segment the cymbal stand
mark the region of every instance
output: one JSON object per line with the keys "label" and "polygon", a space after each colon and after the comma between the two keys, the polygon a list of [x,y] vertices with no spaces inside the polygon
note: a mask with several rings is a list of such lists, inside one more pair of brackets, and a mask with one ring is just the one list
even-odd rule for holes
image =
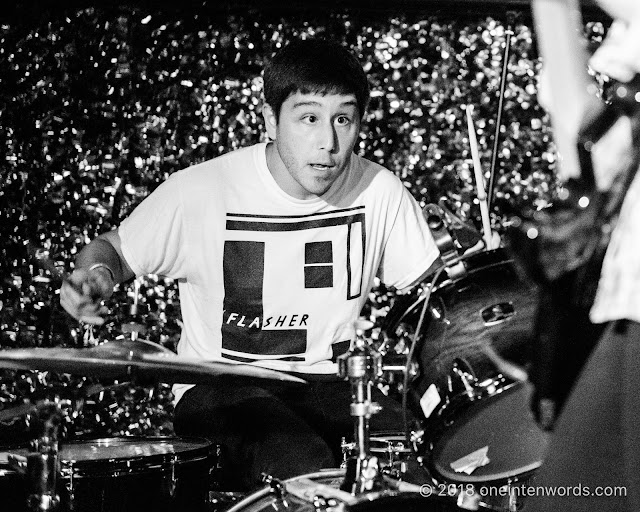
{"label": "cymbal stand", "polygon": [[54,403],[47,401],[38,404],[34,417],[36,436],[31,442],[30,452],[27,456],[26,479],[28,490],[27,506],[29,510],[38,511],[55,511],[60,510],[60,497],[57,493],[57,484],[59,472],[59,458],[58,460],[60,426],[62,422],[62,414],[59,407]]}
{"label": "cymbal stand", "polygon": [[124,334],[130,334],[130,340],[135,342],[139,339],[140,335],[145,335],[147,331],[146,327],[141,322],[141,316],[143,312],[147,312],[145,305],[139,304],[140,286],[140,279],[138,278],[134,280],[133,302],[129,307],[129,313],[131,321],[124,324],[121,329]]}
{"label": "cymbal stand", "polygon": [[340,490],[358,494],[378,488],[382,481],[380,470],[377,457],[371,455],[369,448],[369,421],[372,415],[378,413],[381,409],[380,405],[371,400],[372,387],[375,381],[381,377],[383,373],[381,355],[368,344],[364,336],[364,332],[367,328],[372,326],[371,322],[360,320],[356,322],[356,336],[347,352],[338,358],[338,376],[351,382],[352,400],[350,411],[354,421],[354,428],[356,451],[346,462],[346,474]]}

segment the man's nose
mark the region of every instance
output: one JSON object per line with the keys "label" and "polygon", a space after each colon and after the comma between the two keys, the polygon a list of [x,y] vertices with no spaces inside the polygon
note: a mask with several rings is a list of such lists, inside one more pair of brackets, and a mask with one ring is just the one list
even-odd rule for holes
{"label": "man's nose", "polygon": [[325,123],[321,128],[318,142],[319,148],[328,151],[334,151],[337,146],[337,134],[333,123]]}

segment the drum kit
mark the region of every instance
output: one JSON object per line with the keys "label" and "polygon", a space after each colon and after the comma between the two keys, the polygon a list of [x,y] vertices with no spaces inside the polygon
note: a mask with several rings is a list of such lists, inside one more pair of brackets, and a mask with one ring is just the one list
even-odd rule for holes
{"label": "drum kit", "polygon": [[[343,443],[344,467],[280,480],[265,476],[265,488],[227,504],[229,512],[269,511],[408,510],[436,511],[489,510],[508,512],[523,509],[522,489],[530,484],[544,458],[548,434],[540,429],[529,412],[530,389],[524,369],[529,358],[536,304],[534,286],[522,279],[504,249],[478,251],[448,258],[445,245],[439,245],[445,264],[432,279],[397,299],[385,317],[378,340],[369,338],[366,322],[356,321],[356,335],[349,350],[338,359],[338,375],[351,383],[354,440]],[[119,437],[60,442],[61,413],[55,403],[44,402],[30,408],[35,434],[29,447],[4,448],[0,456],[0,493],[3,511],[37,510],[102,511],[128,512],[139,509],[218,512],[220,502],[212,499],[211,478],[215,448],[207,440],[175,437]],[[274,380],[286,385],[305,385],[305,381],[288,374],[251,365],[188,359],[154,343],[134,338],[130,340],[106,342],[91,348],[41,348],[0,350],[0,369],[37,370],[149,382],[199,384],[220,376]],[[371,399],[372,387],[381,385],[390,381],[415,421],[405,421],[406,432],[370,432],[369,420],[380,408]],[[432,217],[429,222],[436,235],[440,227]],[[25,407],[17,407],[15,414],[25,414]]]}

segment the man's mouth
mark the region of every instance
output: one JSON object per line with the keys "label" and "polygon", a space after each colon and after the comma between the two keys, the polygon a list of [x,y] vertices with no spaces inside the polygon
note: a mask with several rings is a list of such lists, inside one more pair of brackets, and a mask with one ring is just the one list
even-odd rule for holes
{"label": "man's mouth", "polygon": [[330,170],[334,168],[335,164],[312,163],[311,163],[310,166],[318,170]]}

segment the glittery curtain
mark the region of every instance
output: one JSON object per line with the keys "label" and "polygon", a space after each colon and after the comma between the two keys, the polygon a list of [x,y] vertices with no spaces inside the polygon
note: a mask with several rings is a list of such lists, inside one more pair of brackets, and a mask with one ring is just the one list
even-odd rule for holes
{"label": "glittery curtain", "polygon": [[[117,225],[149,192],[176,170],[265,139],[260,119],[263,59],[293,37],[330,37],[344,42],[356,52],[369,75],[373,93],[357,151],[393,170],[422,203],[443,199],[462,218],[481,227],[464,108],[472,105],[485,178],[489,178],[507,31],[512,35],[504,95],[504,109],[496,158],[492,224],[497,231],[502,231],[504,206],[543,206],[553,186],[554,151],[549,124],[536,99],[538,67],[529,12],[461,17],[453,12],[382,12],[250,10],[242,12],[189,9],[170,11],[132,6],[106,9],[96,8],[66,9],[42,19],[27,17],[1,23],[0,36],[0,347],[81,347],[125,337],[123,326],[135,320],[146,327],[145,338],[175,350],[181,326],[176,283],[153,275],[117,289],[110,303],[106,325],[87,332],[59,308],[57,291],[62,277],[72,270],[75,254],[94,236]],[[57,399],[65,413],[66,436],[172,434],[172,396],[168,383],[103,382],[88,375],[62,375],[49,372],[0,370],[0,443],[24,438],[29,404],[42,398]],[[383,315],[391,296],[387,290],[375,289],[368,310]],[[604,31],[601,23],[588,25],[592,39],[599,41]],[[132,320],[128,307],[137,298],[142,307],[139,317]]]}

